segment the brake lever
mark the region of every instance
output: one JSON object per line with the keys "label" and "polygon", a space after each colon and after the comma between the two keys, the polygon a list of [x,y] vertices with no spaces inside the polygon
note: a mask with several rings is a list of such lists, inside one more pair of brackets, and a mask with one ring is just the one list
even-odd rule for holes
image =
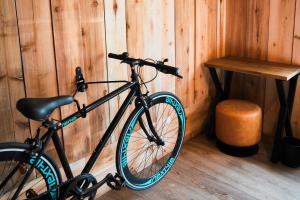
{"label": "brake lever", "polygon": [[183,77],[180,73],[180,69],[178,67],[177,69],[176,76],[182,79],[183,79]]}
{"label": "brake lever", "polygon": [[175,75],[179,78],[183,79],[183,76],[179,74]]}
{"label": "brake lever", "polygon": [[157,60],[156,63],[162,65],[164,65],[164,63],[168,62],[168,58],[166,58],[161,61]]}

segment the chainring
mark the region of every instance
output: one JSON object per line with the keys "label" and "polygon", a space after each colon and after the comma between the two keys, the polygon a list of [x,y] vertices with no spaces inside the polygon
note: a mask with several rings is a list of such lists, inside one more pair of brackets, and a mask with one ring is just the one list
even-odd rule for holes
{"label": "chainring", "polygon": [[[92,186],[96,184],[97,182],[96,178],[90,174],[86,173],[84,174],[82,174],[76,177],[68,183],[68,185],[61,196],[60,200],[61,199],[66,199],[67,197],[71,197],[72,200],[78,200],[83,199],[82,197],[82,193],[87,189]],[[97,190],[96,190],[90,194],[87,198],[90,200],[96,199],[95,198]]]}

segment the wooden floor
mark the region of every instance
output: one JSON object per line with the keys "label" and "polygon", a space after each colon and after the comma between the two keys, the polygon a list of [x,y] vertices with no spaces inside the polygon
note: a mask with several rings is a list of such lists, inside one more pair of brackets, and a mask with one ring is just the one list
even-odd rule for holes
{"label": "wooden floor", "polygon": [[222,199],[251,200],[255,199],[286,200],[300,199],[300,169],[291,169],[280,164],[273,164],[268,161],[268,154],[265,152],[270,152],[270,145],[261,145],[259,153],[255,156],[248,158],[238,158],[225,155],[217,150],[213,144],[205,139],[196,138],[185,144],[184,148],[170,173],[166,176],[164,180],[152,188],[145,191],[132,191],[128,189],[123,189],[120,191],[110,191],[97,200],[162,200],[166,199],[179,200],[197,200]]}

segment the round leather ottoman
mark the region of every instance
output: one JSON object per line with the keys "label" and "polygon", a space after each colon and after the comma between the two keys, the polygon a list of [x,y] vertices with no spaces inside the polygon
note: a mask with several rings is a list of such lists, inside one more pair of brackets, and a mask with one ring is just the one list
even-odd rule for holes
{"label": "round leather ottoman", "polygon": [[255,154],[258,150],[258,144],[261,138],[262,124],[262,112],[261,108],[257,105],[253,103],[248,101],[231,99],[219,103],[216,108],[216,127],[217,147],[223,152],[230,155],[237,156],[249,156]]}

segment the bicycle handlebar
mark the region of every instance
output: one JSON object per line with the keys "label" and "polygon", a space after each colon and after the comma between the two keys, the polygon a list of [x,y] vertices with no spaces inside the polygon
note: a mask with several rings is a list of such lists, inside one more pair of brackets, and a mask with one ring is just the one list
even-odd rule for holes
{"label": "bicycle handlebar", "polygon": [[121,53],[123,54],[119,54],[109,53],[108,56],[110,58],[121,60],[123,60],[127,58],[128,58],[128,53],[126,52]]}
{"label": "bicycle handlebar", "polygon": [[155,68],[159,71],[166,74],[171,74],[176,76],[180,78],[183,78],[181,74],[180,76],[180,72],[179,68],[166,65],[164,65],[164,63],[160,61],[156,63],[151,62],[141,59],[131,58],[129,57],[127,52],[123,52],[125,53],[119,54],[109,53],[108,56],[110,58],[121,60],[122,60],[123,63],[126,63],[131,65],[135,65],[144,66],[144,65],[151,66]]}

